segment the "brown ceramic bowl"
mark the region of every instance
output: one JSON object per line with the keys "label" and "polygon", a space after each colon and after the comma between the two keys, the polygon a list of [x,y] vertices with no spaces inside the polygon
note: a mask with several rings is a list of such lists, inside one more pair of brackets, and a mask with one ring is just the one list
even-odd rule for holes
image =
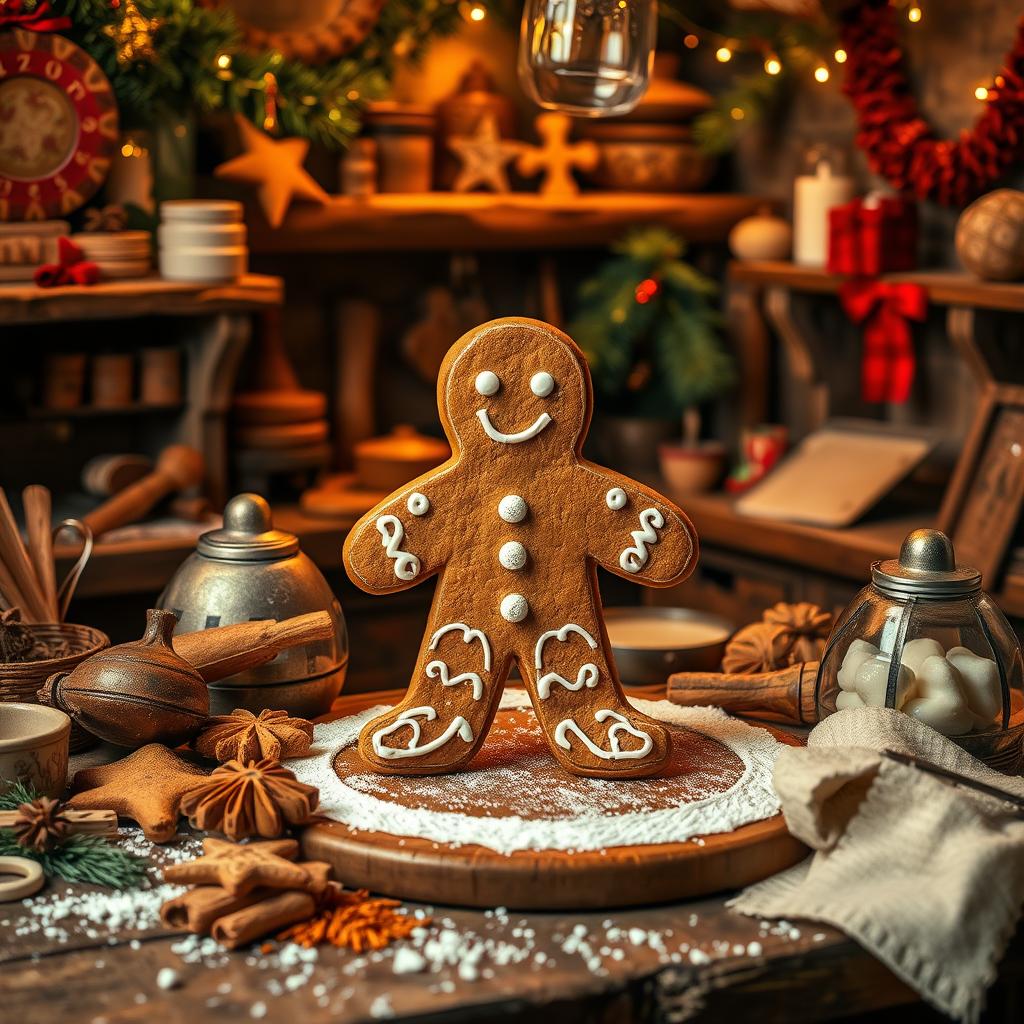
{"label": "brown ceramic bowl", "polygon": [[706,184],[714,170],[714,159],[700,149],[693,140],[691,131],[687,126],[671,124],[640,124],[609,121],[584,125],[579,134],[596,142],[599,150],[599,164],[588,176],[597,186],[614,191],[639,192],[697,192]]}
{"label": "brown ceramic bowl", "polygon": [[57,798],[66,786],[71,726],[71,719],[60,710],[35,704],[4,702],[0,704],[0,793],[6,793],[14,782],[21,780],[31,785],[43,795]]}
{"label": "brown ceramic bowl", "polygon": [[716,441],[707,441],[696,444],[665,443],[659,444],[658,453],[661,472],[669,487],[670,493],[679,495],[696,494],[710,491],[720,483],[725,471],[727,452],[724,445]]}

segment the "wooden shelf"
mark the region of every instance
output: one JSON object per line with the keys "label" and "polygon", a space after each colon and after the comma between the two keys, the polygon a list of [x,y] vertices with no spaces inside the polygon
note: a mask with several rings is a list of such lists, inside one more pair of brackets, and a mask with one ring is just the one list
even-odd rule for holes
{"label": "wooden shelf", "polygon": [[[195,550],[197,535],[217,526],[183,524],[183,529],[172,536],[160,536],[127,540],[98,540],[76,592],[77,597],[102,597],[129,594],[149,594],[162,590],[182,561]],[[341,568],[341,547],[345,535],[358,517],[342,518],[309,517],[295,506],[274,507],[274,527],[296,534],[303,551],[323,570],[336,570]],[[62,578],[78,552],[73,548],[58,546],[56,550],[58,579]]]}
{"label": "wooden shelf", "polygon": [[188,316],[253,312],[280,305],[283,300],[283,283],[280,278],[263,275],[247,274],[235,282],[215,285],[195,284],[170,281],[157,277],[102,283],[89,287],[64,287],[43,289],[29,283],[0,284],[0,324],[52,323],[75,320],[112,319],[157,315]]}
{"label": "wooden shelf", "polygon": [[27,410],[28,418],[32,420],[63,420],[86,419],[119,418],[142,416],[154,414],[165,414],[180,413],[184,408],[184,402],[144,404],[139,401],[128,405],[106,407],[87,404],[70,408],[49,408],[34,406]]}
{"label": "wooden shelf", "polygon": [[670,228],[689,240],[700,242],[723,241],[734,223],[755,212],[764,202],[756,197],[726,194],[678,194],[584,193],[570,201],[552,201],[534,194],[487,195],[438,192],[422,194],[381,194],[361,200],[343,196],[332,197],[327,205],[294,204],[281,228],[271,230],[254,209],[249,212],[250,248],[257,253],[396,251],[419,250],[561,248],[609,244],[631,227],[650,222]]}
{"label": "wooden shelf", "polygon": [[[702,545],[717,547],[868,584],[872,562],[895,557],[906,534],[914,529],[933,525],[931,516],[917,515],[860,523],[845,529],[827,529],[790,522],[744,516],[735,510],[735,498],[722,494],[681,496],[677,499],[696,527]],[[1024,617],[1024,565],[1011,555],[1011,564],[1005,575],[1001,590],[994,595],[1005,612],[1016,617]]]}
{"label": "wooden shelf", "polygon": [[[986,282],[961,272],[933,270],[882,275],[881,280],[894,283],[905,282],[920,284],[926,289],[930,303],[947,306],[965,306],[999,311],[1024,312],[1024,284],[991,282]],[[822,269],[801,267],[789,262],[736,262],[730,263],[729,276],[732,282],[767,287],[782,287],[801,292],[828,294],[835,294],[850,277],[832,274]]]}

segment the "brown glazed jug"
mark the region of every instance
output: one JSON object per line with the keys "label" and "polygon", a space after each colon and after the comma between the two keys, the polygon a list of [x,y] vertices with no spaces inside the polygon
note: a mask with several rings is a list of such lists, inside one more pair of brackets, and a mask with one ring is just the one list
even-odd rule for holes
{"label": "brown glazed jug", "polygon": [[40,693],[40,700],[65,712],[81,727],[105,741],[133,749],[155,741],[174,747],[196,733],[208,715],[209,701],[207,686],[199,672],[174,652],[171,639],[176,623],[175,615],[168,611],[152,609],[147,612],[146,631],[140,640],[111,647],[80,663],[69,673],[58,673],[49,678]]}

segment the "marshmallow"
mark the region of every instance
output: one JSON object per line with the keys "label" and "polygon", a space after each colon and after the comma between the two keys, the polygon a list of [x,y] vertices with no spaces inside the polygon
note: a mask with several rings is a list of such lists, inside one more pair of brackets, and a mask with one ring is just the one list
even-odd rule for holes
{"label": "marshmallow", "polygon": [[[857,671],[855,679],[855,691],[866,705],[882,707],[886,706],[886,698],[891,661],[891,654],[878,654],[865,660]],[[895,707],[900,710],[915,691],[915,675],[902,663],[898,670],[895,701]]]}
{"label": "marshmallow", "polygon": [[944,656],[932,655],[924,659],[917,674],[917,691],[920,696],[907,702],[903,710],[923,723],[948,736],[962,735],[970,731],[974,722],[974,717],[964,698],[960,673]]}
{"label": "marshmallow", "polygon": [[839,686],[846,691],[855,691],[855,680],[857,672],[863,663],[869,658],[878,654],[879,650],[876,646],[867,641],[858,638],[853,641],[847,650],[837,676]]}
{"label": "marshmallow", "polygon": [[919,638],[907,642],[902,649],[901,660],[902,664],[906,666],[916,675],[920,673],[922,665],[926,658],[934,656],[945,657],[945,651],[941,644],[931,638]]}
{"label": "marshmallow", "polygon": [[971,710],[981,720],[977,723],[979,728],[984,728],[1001,719],[1002,707],[1002,694],[998,668],[994,660],[979,656],[965,647],[959,646],[950,649],[946,656],[948,661],[960,674],[964,696]]}
{"label": "marshmallow", "polygon": [[836,707],[837,711],[846,709],[866,706],[865,703],[857,693],[842,690],[837,693],[836,700]]}

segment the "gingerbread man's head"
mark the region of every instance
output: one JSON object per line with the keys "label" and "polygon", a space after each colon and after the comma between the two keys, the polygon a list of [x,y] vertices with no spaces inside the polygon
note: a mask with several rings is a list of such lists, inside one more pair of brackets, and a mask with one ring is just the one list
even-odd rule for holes
{"label": "gingerbread man's head", "polygon": [[498,457],[568,456],[580,450],[592,415],[592,393],[589,370],[582,352],[565,334],[535,319],[507,318],[486,323],[464,335],[447,354],[438,376],[438,403],[444,427],[454,451]]}

